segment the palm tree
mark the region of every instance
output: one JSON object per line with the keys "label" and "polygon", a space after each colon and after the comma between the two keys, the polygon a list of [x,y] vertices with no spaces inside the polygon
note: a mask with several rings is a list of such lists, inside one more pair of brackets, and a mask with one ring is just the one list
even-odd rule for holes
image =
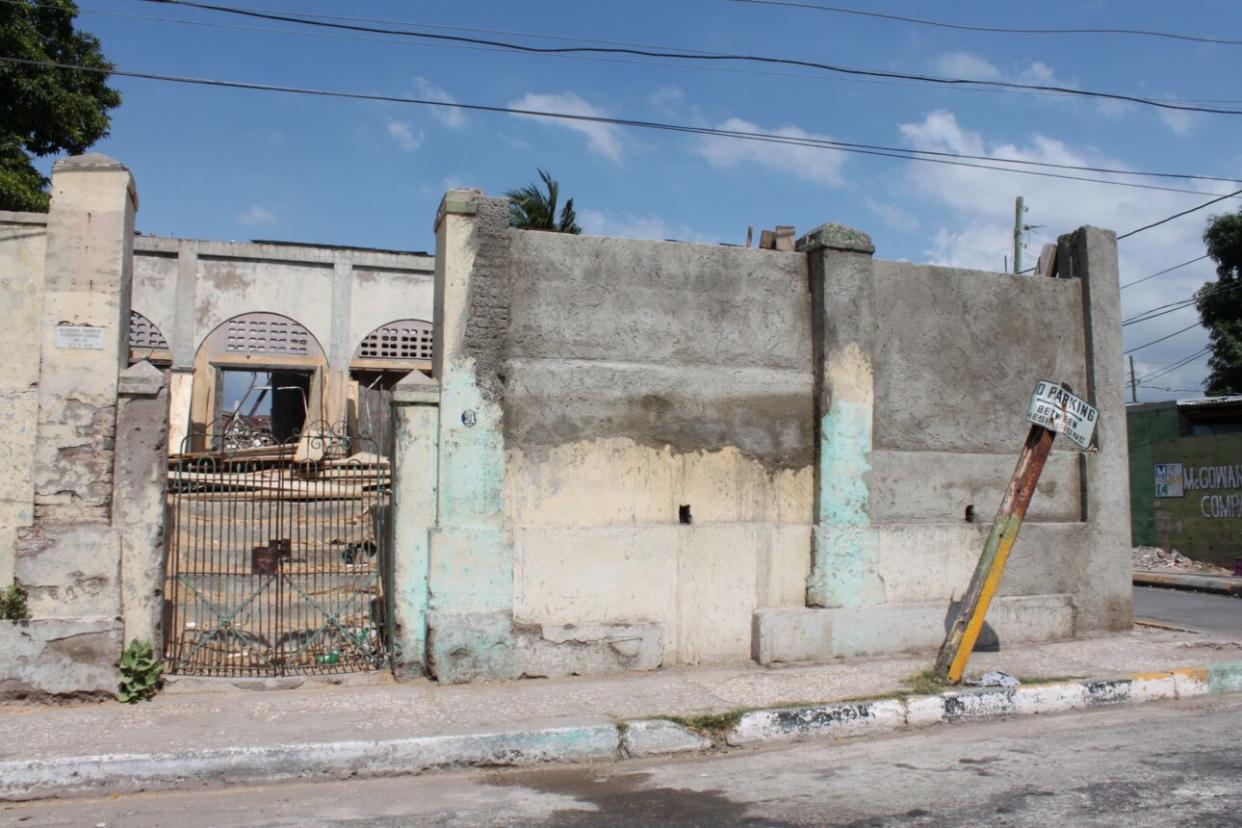
{"label": "palm tree", "polygon": [[536,184],[531,184],[519,189],[508,191],[506,195],[510,200],[510,226],[522,229],[533,229],[575,234],[581,234],[581,229],[576,222],[576,216],[572,198],[565,202],[558,221],[556,215],[559,192],[559,185],[545,170],[536,169],[546,189],[546,193]]}

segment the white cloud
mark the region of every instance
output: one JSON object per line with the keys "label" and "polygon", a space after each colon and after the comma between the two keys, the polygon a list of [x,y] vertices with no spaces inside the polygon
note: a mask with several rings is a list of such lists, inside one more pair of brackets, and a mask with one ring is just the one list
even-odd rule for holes
{"label": "white cloud", "polygon": [[648,101],[652,106],[663,109],[671,109],[682,102],[685,98],[685,93],[681,88],[674,85],[665,85],[659,87],[648,97]]}
{"label": "white cloud", "polygon": [[[772,169],[830,186],[839,186],[843,183],[840,172],[845,156],[842,152],[805,145],[777,143],[719,136],[702,136],[696,140],[694,151],[714,166],[720,168],[749,165]],[[717,129],[746,133],[765,133],[796,139],[831,140],[830,136],[810,132],[794,126],[786,126],[774,130],[762,128],[755,124],[739,118],[730,118],[719,125]]]}
{"label": "white cloud", "polygon": [[238,217],[238,221],[243,224],[249,226],[274,226],[277,222],[276,216],[268,210],[258,205],[253,205]]}
{"label": "white cloud", "polygon": [[914,233],[919,229],[920,225],[918,218],[907,211],[895,205],[881,202],[869,195],[864,198],[865,206],[890,226],[907,233]]}
{"label": "white cloud", "polygon": [[[937,263],[998,271],[1011,253],[1014,199],[1022,194],[1028,207],[1026,223],[1041,226],[1029,232],[1029,246],[1024,253],[1024,267],[1034,263],[1042,245],[1085,224],[1126,232],[1210,199],[1211,190],[1178,182],[1168,183],[1204,192],[1200,195],[1144,190],[952,166],[910,162],[905,171],[906,192],[927,205],[922,214],[936,216],[928,225],[926,255]],[[900,125],[901,133],[911,147],[1064,164],[1127,169],[1126,163],[1037,134],[1021,144],[994,142],[960,124],[951,112],[931,112],[923,121]],[[1119,243],[1120,280],[1123,284],[1203,254],[1201,236],[1208,217],[1230,208],[1223,204],[1127,238]],[[1188,297],[1205,281],[1214,278],[1211,261],[1202,261],[1122,290],[1122,316]],[[1206,332],[1196,329],[1135,353],[1139,375],[1171,364],[1206,345]],[[1193,307],[1123,328],[1126,348],[1133,348],[1197,321]],[[1151,383],[1172,388],[1195,388],[1204,375],[1202,358]],[[1135,181],[1134,177],[1064,171],[1068,174],[1118,181]],[[1147,391],[1139,400],[1194,394]]]}
{"label": "white cloud", "polygon": [[932,60],[932,67],[939,74],[946,77],[965,78],[975,80],[997,80],[1001,78],[1001,73],[999,69],[981,56],[973,53],[961,51],[941,53]]}
{"label": "white cloud", "polygon": [[414,151],[423,143],[424,135],[420,129],[416,134],[409,124],[400,121],[390,120],[387,126],[387,131],[398,147],[405,151]]}
{"label": "white cloud", "polygon": [[1202,116],[1197,113],[1183,110],[1177,110],[1161,108],[1157,111],[1160,119],[1176,136],[1185,137],[1199,122]]}
{"label": "white cloud", "polygon": [[[516,117],[535,120],[548,126],[572,130],[588,137],[588,150],[615,162],[621,161],[622,150],[619,127],[611,124],[577,120],[559,119],[530,115],[520,115]],[[572,92],[559,93],[529,93],[508,105],[513,108],[579,116],[596,117],[605,116],[605,112]]]}
{"label": "white cloud", "polygon": [[[432,83],[424,77],[417,77],[415,81],[418,97],[428,100],[446,103],[456,103],[456,99],[445,90]],[[463,110],[454,107],[432,106],[431,111],[433,116],[450,128],[459,129],[465,126],[467,122],[467,118]]]}

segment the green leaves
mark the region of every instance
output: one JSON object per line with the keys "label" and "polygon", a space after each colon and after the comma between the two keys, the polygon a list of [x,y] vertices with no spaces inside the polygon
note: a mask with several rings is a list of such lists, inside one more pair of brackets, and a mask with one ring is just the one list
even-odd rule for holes
{"label": "green leaves", "polygon": [[29,620],[30,616],[26,600],[26,593],[15,584],[0,592],[0,618],[14,622],[23,622]]}
{"label": "green leaves", "polygon": [[[60,152],[79,154],[107,135],[110,123],[109,111],[120,104],[120,94],[107,85],[107,74],[8,63],[0,65],[0,210],[47,210],[46,180],[31,166],[29,155],[42,156]],[[0,54],[21,59],[66,63],[109,70],[113,67],[103,56],[98,39],[73,29],[78,7],[70,0],[8,0],[0,5]]]}
{"label": "green leaves", "polygon": [[155,658],[152,646],[149,642],[134,639],[123,652],[120,661],[121,680],[117,697],[120,702],[133,703],[152,698],[160,687],[163,668],[163,664]]}
{"label": "green leaves", "polygon": [[510,225],[520,229],[534,229],[573,234],[581,234],[581,228],[577,225],[573,199],[567,201],[561,211],[559,220],[556,215],[559,196],[559,185],[545,170],[536,169],[547,191],[541,190],[536,183],[505,193],[510,200]]}
{"label": "green leaves", "polygon": [[1206,283],[1196,294],[1196,304],[1203,325],[1208,329],[1211,352],[1208,362],[1207,396],[1216,396],[1242,393],[1242,212],[1217,216],[1211,219],[1203,237],[1209,255],[1217,264],[1218,281]]}

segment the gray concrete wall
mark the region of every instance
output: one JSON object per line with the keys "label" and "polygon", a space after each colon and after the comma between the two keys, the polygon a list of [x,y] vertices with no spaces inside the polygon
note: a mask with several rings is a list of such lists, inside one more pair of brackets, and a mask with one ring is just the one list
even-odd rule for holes
{"label": "gray concrete wall", "polygon": [[[1067,248],[1058,280],[877,261],[866,234],[829,224],[806,237],[796,254],[510,230],[506,247],[491,227],[493,202],[472,191],[447,196],[441,219],[462,229],[438,248],[445,292],[436,320],[447,325],[442,381],[440,515],[430,554],[430,641],[449,640],[464,651],[486,651],[506,627],[495,616],[511,580],[513,621],[518,625],[646,625],[659,630],[664,664],[730,661],[755,653],[780,661],[766,641],[825,641],[817,658],[907,649],[937,638],[940,629],[878,629],[942,618],[967,583],[1027,431],[1026,404],[1038,379],[1066,381],[1102,411],[1099,449],[1086,456],[1060,441],[1047,466],[996,606],[1012,641],[1120,628],[1129,623],[1115,506],[1109,497],[1125,441],[1117,442],[1114,404],[1121,382],[1106,366],[1120,357],[1115,259],[1109,264],[1111,236],[1087,228]],[[494,515],[497,480],[501,490],[501,531],[445,527],[445,505],[480,497],[475,514]],[[439,604],[493,612],[453,630]],[[455,532],[457,556],[436,553],[436,535]],[[485,547],[492,578],[471,576]],[[488,674],[487,658],[473,658],[468,678]],[[502,259],[507,259],[507,289],[496,290]]]}
{"label": "gray concrete wall", "polygon": [[[662,628],[665,664],[744,660],[750,651],[750,615],[756,608],[801,605],[809,554],[814,435],[811,318],[805,256],[793,253],[520,231],[512,231],[505,375],[506,520],[515,538],[515,614],[522,621],[564,624],[652,622]],[[689,509],[690,524],[680,523],[682,508]]]}

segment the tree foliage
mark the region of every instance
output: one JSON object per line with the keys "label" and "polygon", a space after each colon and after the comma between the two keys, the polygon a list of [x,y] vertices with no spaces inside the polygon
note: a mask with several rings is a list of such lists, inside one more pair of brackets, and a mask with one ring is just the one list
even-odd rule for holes
{"label": "tree foliage", "polygon": [[1212,217],[1203,236],[1209,256],[1216,262],[1217,281],[1206,283],[1196,294],[1196,304],[1202,322],[1209,332],[1210,357],[1207,364],[1209,369],[1206,390],[1208,396],[1242,394],[1242,212]]}
{"label": "tree foliage", "polygon": [[506,196],[511,199],[510,208],[510,226],[522,229],[533,229],[575,234],[582,233],[576,221],[573,199],[567,199],[557,218],[557,208],[559,196],[559,185],[545,170],[537,169],[545,189],[541,190],[538,184],[531,184],[519,189],[507,192]]}
{"label": "tree foliage", "polygon": [[[122,102],[119,93],[107,85],[107,74],[0,62],[0,210],[44,211],[48,208],[47,181],[32,164],[32,157],[64,152],[78,155],[109,133],[109,111]],[[74,28],[78,8],[72,0],[6,0],[0,4],[0,53],[7,57],[80,65],[108,70],[114,68],[103,56],[98,39]]]}

